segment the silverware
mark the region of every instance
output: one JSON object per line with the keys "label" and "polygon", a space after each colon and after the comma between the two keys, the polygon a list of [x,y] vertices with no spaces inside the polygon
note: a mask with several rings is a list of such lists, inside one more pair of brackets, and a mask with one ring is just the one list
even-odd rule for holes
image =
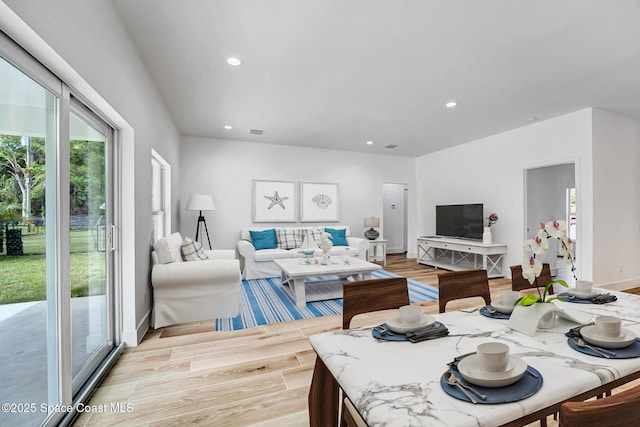
{"label": "silverware", "polygon": [[536,378],[540,377],[533,371],[527,367],[526,372],[535,378]]}
{"label": "silverware", "polygon": [[486,306],[484,307],[487,312],[491,314],[496,314],[497,312],[496,310],[489,306]]}
{"label": "silverware", "polygon": [[474,308],[470,310],[460,310],[461,312],[468,313],[473,313],[479,309],[479,307],[475,307],[477,308]]}
{"label": "silverware", "polygon": [[470,394],[466,391],[464,387],[468,387],[468,388],[476,393],[480,397],[484,400],[486,399],[486,395],[481,395],[475,390],[465,384],[461,383],[456,376],[449,371],[444,374],[445,381],[450,385],[454,386],[453,385],[457,386],[464,395],[469,398],[472,403],[477,404],[477,400]]}
{"label": "silverware", "polygon": [[383,335],[387,335],[392,336],[396,334],[390,330],[386,327],[382,325],[380,325],[375,328],[379,333],[380,333]]}
{"label": "silverware", "polygon": [[615,352],[611,351],[598,347],[592,346],[586,343],[582,338],[578,337],[573,337],[573,339],[576,344],[577,345],[582,348],[588,348],[594,351],[595,351],[601,355],[606,358],[611,358],[611,356],[615,356],[616,354]]}

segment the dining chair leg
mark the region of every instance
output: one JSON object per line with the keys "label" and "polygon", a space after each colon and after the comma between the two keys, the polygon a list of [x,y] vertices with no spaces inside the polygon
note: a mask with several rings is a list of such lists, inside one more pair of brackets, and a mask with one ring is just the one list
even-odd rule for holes
{"label": "dining chair leg", "polygon": [[547,427],[547,421],[546,417],[540,419],[540,423],[541,427]]}

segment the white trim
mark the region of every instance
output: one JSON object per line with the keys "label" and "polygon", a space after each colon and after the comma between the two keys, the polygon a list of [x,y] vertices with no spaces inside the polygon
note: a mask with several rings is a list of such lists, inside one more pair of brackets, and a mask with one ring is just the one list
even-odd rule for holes
{"label": "white trim", "polygon": [[633,288],[640,287],[640,278],[632,278],[634,279],[629,279],[622,281],[614,282],[603,284],[594,284],[595,287],[617,291],[622,291]]}

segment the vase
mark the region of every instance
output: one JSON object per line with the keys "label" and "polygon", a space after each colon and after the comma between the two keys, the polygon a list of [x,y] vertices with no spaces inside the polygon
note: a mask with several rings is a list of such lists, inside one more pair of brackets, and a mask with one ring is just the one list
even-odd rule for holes
{"label": "vase", "polygon": [[540,303],[542,302],[526,306],[516,305],[512,313],[508,322],[508,326],[512,329],[530,336],[534,336],[537,329],[549,329],[555,327],[555,322],[557,307],[551,303]]}
{"label": "vase", "polygon": [[483,238],[483,244],[492,244],[492,233],[490,227],[486,226],[488,227],[484,227],[484,231],[482,236]]}
{"label": "vase", "polygon": [[[550,329],[554,327],[555,325],[556,314],[555,310],[551,310],[547,311],[545,310],[546,312],[541,316],[539,321],[538,324],[538,329]],[[540,303],[545,305],[548,303]]]}

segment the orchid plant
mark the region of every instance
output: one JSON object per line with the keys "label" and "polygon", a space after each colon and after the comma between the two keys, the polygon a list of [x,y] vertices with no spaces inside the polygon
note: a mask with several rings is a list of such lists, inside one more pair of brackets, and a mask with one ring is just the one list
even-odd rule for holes
{"label": "orchid plant", "polygon": [[536,256],[542,254],[548,250],[550,238],[558,239],[560,243],[559,249],[559,253],[564,259],[565,263],[571,264],[571,270],[573,275],[576,279],[574,262],[575,258],[572,249],[572,240],[566,234],[566,221],[555,220],[545,223],[541,223],[541,227],[537,234],[534,238],[526,240],[524,246],[526,255],[522,267],[522,276],[531,284],[535,284],[538,294],[528,294],[518,300],[519,305],[528,306],[538,302],[550,302],[555,299],[563,299],[556,297],[546,298],[549,289],[556,283],[568,288],[568,284],[563,280],[552,280],[548,283],[544,285],[544,291],[542,294],[538,283],[538,278],[542,272],[543,264]]}

